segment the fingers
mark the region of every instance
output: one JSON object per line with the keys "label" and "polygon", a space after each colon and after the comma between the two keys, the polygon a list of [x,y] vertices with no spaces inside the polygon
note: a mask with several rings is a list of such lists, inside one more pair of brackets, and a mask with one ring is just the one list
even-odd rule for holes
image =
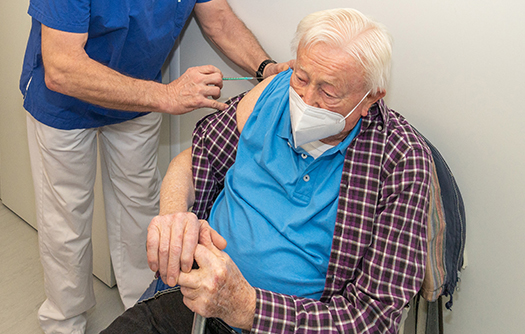
{"label": "fingers", "polygon": [[206,65],[204,66],[192,67],[186,70],[186,72],[182,74],[180,78],[184,80],[188,80],[199,85],[205,86],[209,85],[218,86],[219,90],[223,87],[222,78],[222,73],[219,69],[214,66],[210,65]]}
{"label": "fingers", "polygon": [[271,63],[272,64],[268,64],[264,70],[264,77],[266,78],[272,75],[275,75],[281,72],[288,70],[289,68],[293,68],[295,62],[294,60],[290,60],[290,61],[283,63],[279,63],[275,64]]}
{"label": "fingers", "polygon": [[147,247],[147,251],[148,263],[151,270],[158,271],[163,281],[170,286],[176,285],[182,272],[185,273],[190,273],[195,257],[197,260],[196,251],[197,244],[202,243],[207,248],[218,255],[222,249],[226,248],[226,243],[225,239],[209,226],[208,222],[204,220],[198,220],[195,214],[187,212],[180,212],[175,214],[158,216],[153,219],[148,228]]}
{"label": "fingers", "polygon": [[154,222],[157,217],[155,217],[150,224],[148,228],[147,241],[147,256],[148,264],[151,270],[155,272],[159,270],[158,260],[158,253],[160,237],[160,232],[157,227],[157,226]]}
{"label": "fingers", "polygon": [[209,245],[213,245],[220,250],[224,250],[226,248],[227,244],[226,240],[217,232],[212,228],[210,226],[208,222],[204,220],[201,220],[201,231],[199,241],[199,243],[207,247]]}
{"label": "fingers", "polygon": [[228,106],[227,104],[219,102],[215,100],[209,99],[204,99],[207,101],[203,101],[202,106],[202,108],[210,108],[220,110],[225,110]]}
{"label": "fingers", "polygon": [[217,277],[213,271],[213,269],[216,265],[217,257],[212,251],[203,245],[199,244],[196,249],[195,254],[195,259],[199,266],[199,269],[191,270],[189,273],[181,272],[179,278],[178,283],[180,286],[181,292],[184,296],[184,303],[195,312],[198,304],[198,309],[202,312],[207,308],[206,303],[213,299],[213,297],[217,292],[219,279],[215,279],[210,277]]}
{"label": "fingers", "polygon": [[291,59],[293,60],[290,60],[286,63],[285,63],[288,68],[294,69],[295,65],[295,59]]}
{"label": "fingers", "polygon": [[179,274],[179,273],[182,268],[182,255],[184,247],[183,241],[186,237],[183,235],[184,223],[180,224],[174,223],[168,231],[165,231],[161,240],[161,246],[159,250],[159,261],[160,268],[159,272],[163,281],[170,286],[176,286]]}
{"label": "fingers", "polygon": [[182,288],[191,289],[197,289],[202,285],[202,271],[208,271],[214,260],[216,260],[216,257],[209,249],[202,245],[198,245],[195,250],[195,258],[200,268],[189,272],[181,272],[179,276],[178,284],[181,285],[181,290]]}
{"label": "fingers", "polygon": [[184,296],[184,304],[193,311],[206,317],[219,317],[232,326],[250,330],[252,325],[255,307],[256,295],[255,291],[245,279],[233,261],[228,255],[211,244],[207,246],[199,243],[195,251],[195,258],[200,268],[187,273],[181,273],[179,277],[179,283],[181,287],[181,292]]}
{"label": "fingers", "polygon": [[223,86],[222,73],[218,68],[210,65],[196,67],[190,68],[176,80],[168,85],[168,90],[171,97],[172,109],[169,113],[176,114],[182,114],[200,108],[210,108],[224,110],[227,106],[226,104],[216,101],[220,96],[221,90]]}
{"label": "fingers", "polygon": [[193,255],[199,239],[201,223],[193,213],[183,212],[175,214],[155,217],[148,228],[147,247],[148,264],[153,271],[159,271],[161,277],[164,282],[171,286],[176,285],[181,270],[189,272],[193,263]]}
{"label": "fingers", "polygon": [[217,232],[215,230],[211,229],[211,238],[213,243],[219,250],[223,250],[225,249],[227,245],[227,241]]}
{"label": "fingers", "polygon": [[[190,272],[194,261],[194,257],[195,249],[199,241],[199,238],[201,226],[201,221],[198,221],[196,216],[194,214],[192,217],[191,226],[189,223],[185,225],[184,230],[180,231],[173,231],[173,233],[178,233],[183,236],[182,244],[183,246],[180,255],[180,269],[184,272]],[[172,236],[172,240],[177,240],[177,235]],[[177,255],[175,251],[173,255],[175,259]],[[179,241],[174,242],[175,248]]]}
{"label": "fingers", "polygon": [[191,270],[189,273],[181,272],[179,278],[178,282],[185,299],[185,304],[193,310],[197,307],[202,312],[210,306],[207,303],[213,300],[217,301],[217,296],[227,277],[227,270],[224,264],[226,259],[216,247],[211,244],[207,247],[199,243],[195,251],[195,259],[199,266],[199,269]]}
{"label": "fingers", "polygon": [[161,268],[161,263],[166,263],[160,254],[167,252],[169,248],[169,240],[170,239],[166,240],[165,235],[166,228],[165,224],[166,216],[158,216],[153,218],[148,228],[147,243],[147,257],[149,266],[152,271],[157,271]]}

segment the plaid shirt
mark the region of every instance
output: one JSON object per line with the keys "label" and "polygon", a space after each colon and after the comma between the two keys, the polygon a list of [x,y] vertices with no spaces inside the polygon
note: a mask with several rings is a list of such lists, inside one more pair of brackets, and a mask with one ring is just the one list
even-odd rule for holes
{"label": "plaid shirt", "polygon": [[[323,295],[320,300],[309,299],[275,293],[255,287],[257,298],[252,333],[396,333],[404,306],[419,291],[424,277],[426,254],[426,229],[431,173],[431,152],[403,117],[390,109],[381,100],[372,106],[367,117],[363,118],[361,131],[347,149],[339,193],[339,202],[331,253]],[[194,132],[192,159],[196,201],[192,210],[202,219],[207,219],[214,201],[223,187],[226,173],[235,161],[237,143],[240,135],[237,129],[235,110],[244,93],[227,102],[231,105],[227,110],[209,115],[198,123]]]}

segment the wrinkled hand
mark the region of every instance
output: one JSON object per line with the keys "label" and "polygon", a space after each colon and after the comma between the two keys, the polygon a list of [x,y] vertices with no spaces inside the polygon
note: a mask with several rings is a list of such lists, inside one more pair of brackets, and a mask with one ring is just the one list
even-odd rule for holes
{"label": "wrinkled hand", "polygon": [[220,92],[223,86],[222,77],[222,72],[211,64],[205,66],[193,67],[189,69],[177,79],[166,85],[168,96],[167,104],[165,107],[167,113],[178,115],[192,111],[199,108],[210,108],[224,110],[227,106],[226,104],[216,101],[220,96]]}
{"label": "wrinkled hand", "polygon": [[295,60],[290,60],[290,61],[283,63],[279,63],[275,64],[271,63],[266,66],[263,74],[264,78],[266,78],[270,76],[275,75],[283,71],[285,71],[291,68],[293,69],[295,64]]}
{"label": "wrinkled hand", "polygon": [[254,288],[249,285],[235,264],[225,252],[220,250],[207,240],[196,246],[195,257],[200,269],[195,269],[188,273],[180,273],[179,282],[185,305],[193,311],[205,317],[219,317],[231,326],[249,330],[252,326],[255,311],[256,295]]}
{"label": "wrinkled hand", "polygon": [[181,212],[173,214],[158,216],[153,219],[148,228],[147,245],[147,255],[149,267],[153,271],[159,271],[162,281],[171,286],[175,286],[179,278],[180,272],[190,272],[193,264],[195,250],[199,242],[216,245],[219,249],[223,249],[227,246],[225,239],[209,226],[205,220],[199,220],[195,214],[188,212]]}

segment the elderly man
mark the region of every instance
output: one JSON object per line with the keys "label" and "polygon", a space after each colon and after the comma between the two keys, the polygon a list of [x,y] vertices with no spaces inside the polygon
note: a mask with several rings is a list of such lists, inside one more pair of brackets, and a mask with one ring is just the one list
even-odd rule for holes
{"label": "elderly man", "polygon": [[[337,9],[310,14],[300,23],[293,44],[296,51],[296,62],[293,69],[266,80],[251,91],[232,100],[229,108],[206,117],[195,128],[192,151],[184,152],[172,162],[161,192],[161,214],[151,222],[148,234],[148,259],[152,270],[159,271],[163,281],[174,287],[129,310],[107,330],[115,332],[132,329],[136,332],[184,331],[181,322],[189,326],[193,311],[208,318],[210,332],[231,333],[227,326],[259,333],[396,333],[404,307],[420,288],[423,279],[426,251],[426,226],[432,153],[403,117],[386,106],[382,99],[385,95],[390,64],[391,43],[383,27],[352,9]],[[191,270],[194,259],[200,268]],[[186,212],[190,206],[195,214]]]}

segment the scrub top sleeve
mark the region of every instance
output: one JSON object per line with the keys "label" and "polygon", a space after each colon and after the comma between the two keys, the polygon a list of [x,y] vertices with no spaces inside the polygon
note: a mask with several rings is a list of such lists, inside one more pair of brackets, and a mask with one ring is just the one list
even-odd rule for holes
{"label": "scrub top sleeve", "polygon": [[89,26],[90,18],[91,0],[31,0],[28,12],[29,15],[41,23],[51,28],[58,30],[75,33],[87,33]]}

